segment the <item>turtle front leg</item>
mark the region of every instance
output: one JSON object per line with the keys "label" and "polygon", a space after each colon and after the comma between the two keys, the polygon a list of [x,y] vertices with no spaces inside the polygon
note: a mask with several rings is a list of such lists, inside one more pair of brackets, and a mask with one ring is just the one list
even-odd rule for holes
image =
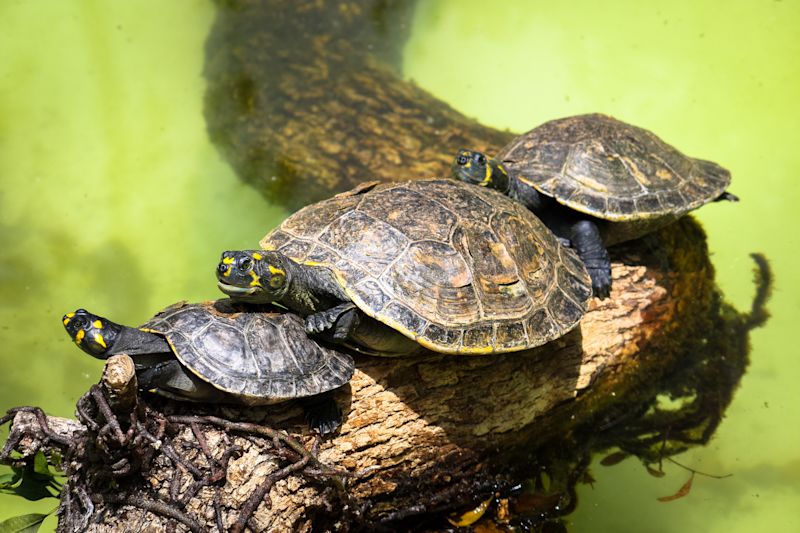
{"label": "turtle front leg", "polygon": [[601,239],[599,230],[596,224],[589,220],[581,220],[570,227],[570,241],[586,267],[591,279],[594,296],[603,299],[609,297],[611,286],[611,272],[610,257]]}
{"label": "turtle front leg", "polygon": [[332,328],[336,325],[333,336],[335,340],[340,341],[346,339],[349,335],[356,322],[357,309],[354,303],[350,302],[345,302],[325,310],[308,315],[305,322],[305,329],[308,334],[314,334],[323,332]]}
{"label": "turtle front leg", "polygon": [[189,371],[175,358],[156,363],[141,365],[134,356],[134,361],[137,367],[136,372],[139,388],[143,390],[151,390],[162,396],[187,401],[211,403],[223,403],[231,400],[226,394],[199,378]]}
{"label": "turtle front leg", "polygon": [[353,308],[341,314],[336,322],[334,330],[333,339],[338,342],[342,342],[349,338],[350,334],[359,324],[359,313],[355,305]]}

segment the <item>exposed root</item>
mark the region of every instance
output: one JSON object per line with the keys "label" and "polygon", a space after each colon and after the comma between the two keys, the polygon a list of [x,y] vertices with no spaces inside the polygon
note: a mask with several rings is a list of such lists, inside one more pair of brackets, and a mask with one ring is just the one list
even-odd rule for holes
{"label": "exposed root", "polygon": [[[69,438],[50,429],[46,415],[36,407],[21,407],[13,409],[0,419],[0,423],[11,422],[19,413],[30,413],[35,417],[36,425],[13,426],[8,439],[0,453],[0,463],[22,466],[33,457],[31,448],[23,459],[12,459],[11,454],[25,438],[36,442],[35,449],[55,451],[63,455],[67,481],[61,498],[59,531],[84,531],[93,521],[103,518],[101,510],[111,506],[129,506],[178,522],[192,531],[203,531],[207,528],[187,508],[204,487],[213,487],[214,524],[219,531],[243,531],[261,502],[270,505],[268,493],[275,483],[297,473],[324,484],[331,483],[339,493],[344,494],[343,473],[320,462],[315,455],[319,443],[314,441],[311,452],[291,435],[262,425],[230,421],[216,416],[165,415],[140,399],[129,412],[115,412],[103,387],[95,385],[78,401],[77,414],[85,430]],[[224,505],[220,491],[227,481],[229,461],[243,454],[242,446],[229,444],[217,459],[208,442],[202,426],[216,426],[237,434],[258,439],[262,447],[271,448],[275,459],[284,465],[268,475],[256,488],[239,511],[235,522],[226,526]],[[158,462],[162,468],[166,460],[173,473],[166,494],[147,490],[139,481]],[[191,431],[204,460],[199,462],[191,460],[191,449],[177,449],[170,436],[182,433],[185,427]],[[189,474],[193,480],[185,487],[183,474]]]}
{"label": "exposed root", "polygon": [[766,306],[771,294],[774,283],[774,277],[769,263],[764,255],[760,253],[754,253],[750,255],[756,263],[756,267],[754,270],[754,280],[756,287],[756,293],[751,305],[751,309],[750,313],[746,315],[745,324],[748,329],[753,329],[763,326],[770,316]]}
{"label": "exposed root", "polygon": [[114,503],[139,508],[164,517],[174,519],[188,527],[192,532],[201,533],[205,530],[197,521],[185,513],[172,506],[167,502],[156,500],[151,500],[144,497],[130,496],[125,496],[113,494],[107,494],[100,497],[94,503]]}

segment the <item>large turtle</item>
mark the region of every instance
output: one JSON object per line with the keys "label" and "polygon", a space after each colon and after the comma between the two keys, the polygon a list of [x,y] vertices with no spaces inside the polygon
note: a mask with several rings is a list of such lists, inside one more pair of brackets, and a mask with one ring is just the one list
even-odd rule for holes
{"label": "large turtle", "polygon": [[715,163],[686,156],[648,131],[600,114],[589,114],[550,121],[514,139],[492,159],[477,151],[459,150],[452,166],[453,175],[459,180],[495,189],[521,202],[541,218],[559,237],[569,240],[587,266],[596,297],[608,297],[611,285],[610,260],[606,247],[624,241],[638,238],[711,201],[724,200],[737,201],[737,197],[724,191],[730,183],[730,172]]}
{"label": "large turtle", "polygon": [[592,292],[585,268],[574,252],[560,244],[557,239],[529,210],[495,191],[445,179],[378,184],[373,182],[297,211],[261,241],[262,250],[224,251],[217,272],[220,289],[235,299],[256,303],[276,302],[306,317],[306,330],[313,334],[333,328],[335,338],[377,355],[399,355],[419,350],[419,345],[442,353],[475,354],[510,352],[538,346],[559,337],[579,324]]}
{"label": "large turtle", "polygon": [[328,392],[348,383],[354,371],[354,362],[349,355],[322,346],[307,336],[302,320],[294,314],[267,309],[245,308],[226,299],[198,304],[176,304],[161,311],[139,328],[126,327],[82,309],[64,315],[63,323],[68,333],[81,349],[94,357],[104,359],[116,354],[127,354],[134,360],[139,388],[176,399],[212,403],[240,403],[248,405],[272,404],[292,399],[302,399],[310,425],[325,434],[334,431],[341,423],[341,413]]}

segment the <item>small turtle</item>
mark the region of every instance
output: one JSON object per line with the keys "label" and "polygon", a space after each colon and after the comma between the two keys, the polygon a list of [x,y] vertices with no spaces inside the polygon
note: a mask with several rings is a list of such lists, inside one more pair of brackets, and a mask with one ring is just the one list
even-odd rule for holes
{"label": "small turtle", "polygon": [[276,302],[306,317],[306,331],[314,334],[333,328],[333,338],[374,355],[402,355],[419,351],[419,345],[442,353],[475,354],[511,352],[538,346],[563,335],[577,325],[585,311],[591,293],[590,280],[582,263],[573,251],[560,245],[555,236],[526,208],[495,191],[446,179],[383,183],[372,182],[300,210],[260,241],[263,250],[223,252],[217,271],[219,289],[237,300],[256,303]]}
{"label": "small turtle", "polygon": [[738,201],[737,197],[724,191],[730,183],[730,173],[715,163],[685,156],[652,133],[601,114],[591,114],[550,121],[512,140],[493,160],[478,152],[460,149],[452,165],[452,173],[458,180],[495,189],[522,203],[536,214],[560,238],[570,241],[584,262],[590,274],[595,295],[601,298],[608,297],[611,286],[610,260],[606,247],[621,242],[638,238],[681,217],[688,212],[709,202],[723,200]]}
{"label": "small turtle", "polygon": [[265,309],[246,311],[227,299],[199,304],[176,304],[160,312],[139,328],[126,327],[82,309],[64,315],[63,323],[69,335],[84,352],[102,360],[117,354],[127,354],[134,360],[139,387],[174,399],[212,403],[239,403],[249,405],[264,405],[302,398],[309,424],[324,434],[334,432],[341,423],[341,412],[329,392],[347,383],[354,373],[354,362],[349,355],[322,346],[307,337],[301,319],[294,314]]}

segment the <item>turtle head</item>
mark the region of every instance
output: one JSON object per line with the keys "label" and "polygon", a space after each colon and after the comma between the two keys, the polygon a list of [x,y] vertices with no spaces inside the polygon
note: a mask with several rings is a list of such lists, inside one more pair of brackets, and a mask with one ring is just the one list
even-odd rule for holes
{"label": "turtle head", "polygon": [[233,299],[250,303],[267,303],[280,301],[288,290],[290,279],[287,266],[288,259],[278,252],[258,250],[224,251],[217,268],[218,288]]}
{"label": "turtle head", "polygon": [[110,355],[110,350],[123,327],[97,315],[92,314],[83,308],[63,315],[62,321],[67,332],[72,339],[83,351],[96,358],[105,359]]}
{"label": "turtle head", "polygon": [[458,180],[476,185],[486,186],[490,183],[491,171],[488,158],[482,152],[462,149],[458,151],[451,168],[453,176]]}
{"label": "turtle head", "polygon": [[489,158],[483,153],[476,151],[462,149],[458,151],[451,167],[452,174],[455,179],[472,184],[497,189],[502,192],[506,192],[509,182],[507,173],[501,164],[494,160]]}

